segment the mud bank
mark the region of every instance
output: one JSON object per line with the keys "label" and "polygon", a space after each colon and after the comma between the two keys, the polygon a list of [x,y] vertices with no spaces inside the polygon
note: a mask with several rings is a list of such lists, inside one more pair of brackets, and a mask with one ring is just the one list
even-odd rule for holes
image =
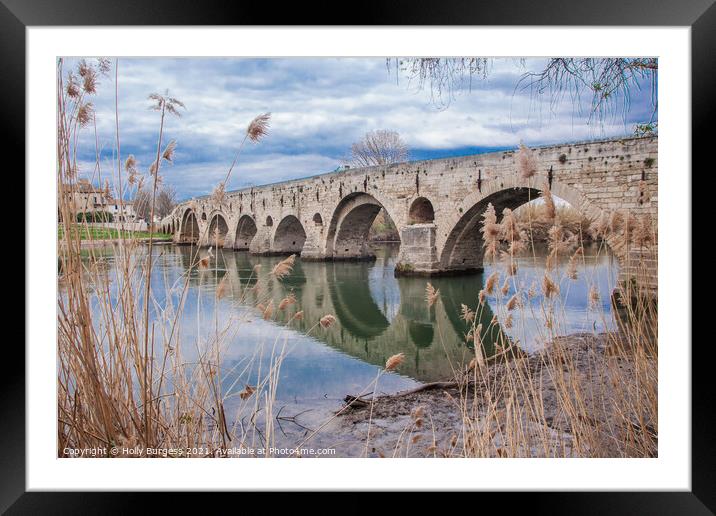
{"label": "mud bank", "polygon": [[[486,366],[488,384],[501,385],[516,379],[515,370],[528,374],[531,386],[515,389],[511,401],[494,395],[492,404],[485,404],[480,392],[484,383],[471,381],[469,372],[456,382],[452,381],[418,392],[378,397],[374,401],[341,413],[331,433],[342,436],[341,455],[377,457],[454,457],[477,456],[493,457],[514,456],[524,457],[643,456],[643,447],[638,450],[630,443],[635,427],[624,428],[624,417],[605,408],[610,400],[622,395],[624,386],[636,385],[633,360],[621,354],[617,357],[610,353],[615,334],[576,334],[556,339],[550,348],[536,354]],[[634,414],[634,421],[656,420],[652,417]],[[656,453],[656,429],[646,425],[653,438]],[[656,367],[656,357],[652,357],[653,363],[646,365]]]}

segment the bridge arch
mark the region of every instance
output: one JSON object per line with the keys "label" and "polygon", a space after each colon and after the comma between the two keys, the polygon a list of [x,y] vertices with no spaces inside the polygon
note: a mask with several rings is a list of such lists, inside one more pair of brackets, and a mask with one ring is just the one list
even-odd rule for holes
{"label": "bridge arch", "polygon": [[179,228],[179,243],[190,243],[194,244],[199,241],[200,231],[195,211],[190,207],[183,212]]}
{"label": "bridge arch", "polygon": [[221,211],[216,211],[211,214],[207,237],[207,245],[214,246],[218,248],[223,247],[228,231],[228,225],[226,217]]}
{"label": "bridge arch", "polygon": [[326,267],[326,279],[336,287],[329,290],[334,311],[342,329],[346,330],[350,335],[361,340],[375,338],[384,333],[390,326],[390,322],[376,301],[370,288],[370,280],[366,281],[366,268],[348,268],[342,267],[337,264],[331,264]]}
{"label": "bridge arch", "polygon": [[388,209],[372,195],[362,192],[354,192],[344,197],[338,204],[333,213],[327,234],[325,247],[327,259],[342,260],[362,259],[374,257],[368,246],[368,235],[370,228],[381,209],[385,210],[387,217],[394,221]]}
{"label": "bridge arch", "polygon": [[419,224],[434,223],[435,215],[433,205],[430,200],[425,197],[417,197],[412,203],[409,209],[408,218],[408,224]]}
{"label": "bridge arch", "polygon": [[[481,230],[484,213],[489,204],[493,204],[498,220],[501,220],[504,208],[513,210],[540,197],[541,189],[530,182],[516,182],[512,184],[495,184],[486,191],[471,193],[459,205],[460,216],[456,217],[444,242],[440,256],[440,268],[445,271],[464,271],[481,270],[483,266],[484,249]],[[591,205],[582,193],[571,187],[555,183],[551,187],[552,194],[564,200],[593,220],[600,213],[600,209]]]}
{"label": "bridge arch", "polygon": [[276,228],[273,238],[273,242],[271,248],[272,252],[291,254],[300,254],[307,238],[306,231],[298,218],[293,215],[288,215],[282,219]]}
{"label": "bridge arch", "polygon": [[240,250],[248,250],[252,241],[258,230],[257,226],[253,218],[248,215],[242,215],[237,223],[234,248]]}

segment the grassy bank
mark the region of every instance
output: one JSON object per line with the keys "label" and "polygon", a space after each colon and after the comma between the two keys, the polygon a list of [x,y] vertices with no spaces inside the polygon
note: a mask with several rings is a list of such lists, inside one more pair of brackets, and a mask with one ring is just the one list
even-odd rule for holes
{"label": "grassy bank", "polygon": [[[82,225],[73,225],[69,230],[72,234],[72,238],[78,238],[81,240],[115,240],[124,239],[128,240],[137,239],[147,239],[151,238],[160,241],[169,241],[173,238],[171,234],[143,231],[121,231],[115,228],[107,228]],[[62,240],[64,237],[64,227],[58,226],[58,239]]]}

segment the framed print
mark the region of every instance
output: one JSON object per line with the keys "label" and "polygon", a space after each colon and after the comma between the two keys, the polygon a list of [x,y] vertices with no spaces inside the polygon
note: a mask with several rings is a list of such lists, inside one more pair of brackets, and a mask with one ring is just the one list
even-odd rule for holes
{"label": "framed print", "polygon": [[126,510],[135,503],[133,491],[536,491],[532,508],[542,512],[709,513],[714,510],[714,445],[707,421],[714,398],[703,370],[708,361],[691,339],[691,160],[705,154],[714,80],[711,76],[715,9],[709,2],[687,2],[684,6],[532,5],[384,7],[359,12],[350,24],[278,26],[294,16],[290,8],[265,21],[253,7],[206,4],[200,11],[158,1],[149,5],[2,1],[4,139],[11,149],[25,143],[27,331],[25,355],[12,349],[25,374],[3,378],[8,399],[4,414],[3,505],[10,513]]}

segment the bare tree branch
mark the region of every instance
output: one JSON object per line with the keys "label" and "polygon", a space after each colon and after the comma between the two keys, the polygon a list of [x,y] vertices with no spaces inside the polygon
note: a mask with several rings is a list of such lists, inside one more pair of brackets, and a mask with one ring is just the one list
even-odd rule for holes
{"label": "bare tree branch", "polygon": [[[601,123],[609,116],[620,114],[625,120],[634,93],[641,90],[644,85],[650,88],[652,111],[650,120],[638,125],[635,131],[656,131],[658,116],[657,91],[658,77],[658,58],[550,58],[543,70],[523,72],[514,90],[528,90],[534,100],[546,95],[553,110],[568,96],[574,110],[582,112],[582,98],[589,99],[588,123],[596,122]],[[407,75],[409,83],[417,83],[418,88],[429,90],[432,102],[438,107],[445,108],[463,90],[471,91],[473,79],[484,80],[489,76],[492,58],[464,57],[460,58],[411,58],[387,60],[388,67],[395,67],[397,79],[399,74]]]}
{"label": "bare tree branch", "polygon": [[379,130],[366,133],[362,139],[351,146],[351,161],[353,165],[358,167],[367,166],[382,165],[403,162],[408,159],[408,150],[407,146],[397,132],[388,130]]}

